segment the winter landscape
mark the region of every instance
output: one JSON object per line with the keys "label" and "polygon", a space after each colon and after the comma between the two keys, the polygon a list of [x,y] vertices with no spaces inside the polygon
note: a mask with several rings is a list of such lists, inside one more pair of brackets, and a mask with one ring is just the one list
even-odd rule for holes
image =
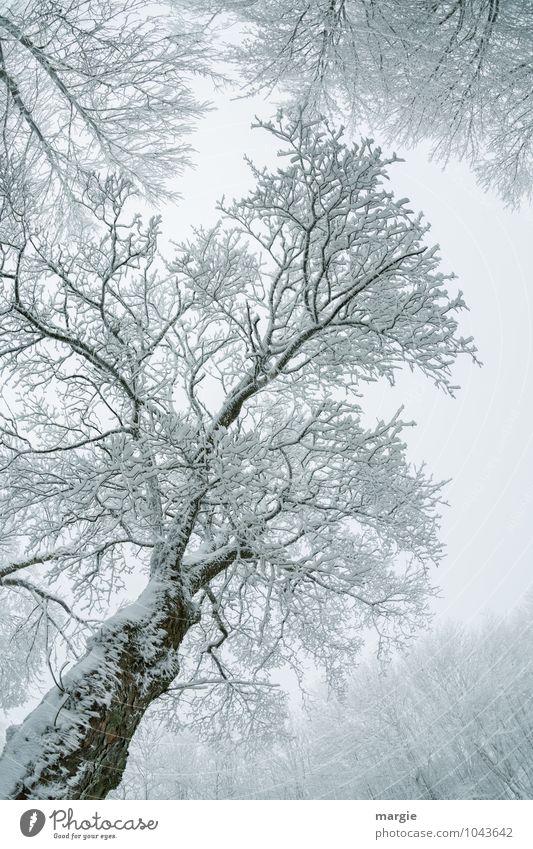
{"label": "winter landscape", "polygon": [[532,2],[513,0],[262,0],[160,0],[0,0],[0,276],[0,664],[0,799],[533,799],[533,598],[530,575],[532,434],[531,178],[533,169]]}

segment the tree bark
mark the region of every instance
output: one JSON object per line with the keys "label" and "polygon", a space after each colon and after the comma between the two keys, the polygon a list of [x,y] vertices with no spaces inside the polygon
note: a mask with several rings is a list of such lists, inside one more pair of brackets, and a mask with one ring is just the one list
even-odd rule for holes
{"label": "tree bark", "polygon": [[46,696],[21,725],[10,729],[0,764],[0,799],[102,799],[120,783],[126,765],[129,745],[142,717],[151,703],[165,691],[178,674],[178,648],[188,630],[199,618],[193,604],[185,598],[178,582],[161,583],[153,579],[136,602],[120,611],[107,621],[89,643],[86,654]]}

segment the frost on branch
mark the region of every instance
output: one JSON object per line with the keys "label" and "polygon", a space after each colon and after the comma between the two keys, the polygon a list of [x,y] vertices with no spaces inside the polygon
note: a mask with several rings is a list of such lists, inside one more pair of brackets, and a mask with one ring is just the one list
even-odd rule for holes
{"label": "frost on branch", "polygon": [[[393,377],[404,362],[452,393],[451,368],[459,353],[475,354],[472,343],[459,335],[456,316],[463,298],[448,295],[436,250],[426,245],[427,226],[384,187],[389,160],[368,140],[351,147],[325,124],[282,115],[260,127],[282,145],[278,172],[254,169],[256,188],[241,201],[221,204],[224,220],[212,231],[199,230],[167,263],[158,251],[158,219],[145,223],[132,213],[131,187],[122,179],[88,180],[83,201],[93,220],[78,243],[58,244],[25,224],[17,238],[4,243],[1,348],[4,382],[0,428],[5,485],[0,494],[3,542],[19,554],[0,569],[3,585],[45,599],[49,612],[59,608],[68,664],[37,710],[10,736],[4,755],[3,795],[15,798],[79,798],[103,796],[120,781],[129,741],[147,709],[193,689],[247,708],[250,721],[265,720],[271,707],[269,670],[289,661],[297,669],[305,651],[323,665],[336,685],[359,647],[364,628],[375,627],[382,649],[392,640],[403,640],[427,617],[428,567],[442,556],[437,533],[441,486],[407,461],[401,416],[367,425],[359,401],[364,381]],[[136,603],[124,604],[141,581],[146,587]]]}
{"label": "frost on branch", "polygon": [[531,56],[533,51],[531,0],[440,0],[434,3],[423,0],[296,0],[194,0],[200,10],[210,12],[223,10],[246,27],[246,36],[229,48],[237,69],[236,82],[241,86],[243,73],[248,91],[271,91],[281,85],[295,103],[351,119],[356,123],[368,118],[399,145],[429,140],[433,154],[446,161],[450,155],[467,158],[473,165],[482,187],[492,187],[511,204],[531,195],[533,169],[532,72]]}

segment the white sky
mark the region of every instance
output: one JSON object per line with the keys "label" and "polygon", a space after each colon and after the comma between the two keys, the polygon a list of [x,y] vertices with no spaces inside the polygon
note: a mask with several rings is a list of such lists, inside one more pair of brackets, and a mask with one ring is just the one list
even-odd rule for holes
{"label": "white sky", "polygon": [[[432,228],[430,237],[441,246],[444,271],[454,270],[471,312],[462,315],[462,334],[474,336],[484,365],[481,370],[465,359],[456,367],[456,381],[461,387],[455,400],[445,396],[424,379],[406,372],[393,390],[386,384],[371,387],[366,405],[370,415],[383,418],[405,404],[404,419],[417,421],[418,427],[405,432],[411,458],[419,463],[423,458],[437,479],[453,478],[445,493],[450,504],[443,516],[442,537],[447,546],[447,557],[433,579],[442,589],[442,598],[435,603],[438,617],[468,620],[487,608],[503,614],[519,602],[532,584],[533,494],[531,475],[533,468],[532,335],[533,302],[530,293],[532,212],[528,205],[519,212],[507,210],[497,197],[480,191],[466,163],[453,162],[443,171],[440,164],[429,162],[424,149],[407,152],[397,148],[395,152],[407,160],[390,168],[391,184],[397,195],[411,198],[411,209],[423,211]],[[165,232],[176,241],[187,237],[191,225],[212,225],[218,218],[214,205],[221,195],[241,197],[252,183],[243,155],[247,152],[257,164],[275,164],[275,144],[265,132],[249,130],[254,114],[267,119],[275,111],[272,105],[260,100],[233,100],[226,91],[215,99],[217,109],[202,121],[193,139],[197,167],[174,181],[183,198],[178,207],[165,209]],[[201,96],[213,97],[206,89]]]}

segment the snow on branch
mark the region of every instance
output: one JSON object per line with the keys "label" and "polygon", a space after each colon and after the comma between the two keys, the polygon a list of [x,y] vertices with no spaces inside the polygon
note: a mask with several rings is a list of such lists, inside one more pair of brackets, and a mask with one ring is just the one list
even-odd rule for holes
{"label": "snow on branch", "polygon": [[[341,132],[298,112],[257,126],[281,146],[279,170],[253,169],[256,187],[242,200],[220,203],[223,219],[212,231],[199,230],[167,260],[159,249],[159,221],[132,214],[131,187],[123,177],[88,177],[82,201],[93,222],[79,239],[58,240],[26,223],[1,249],[0,362],[4,379],[0,402],[1,540],[15,554],[0,571],[6,591],[24,588],[78,622],[86,610],[101,617],[102,627],[88,640],[85,656],[72,664],[29,721],[31,746],[23,728],[11,737],[5,755],[16,766],[7,795],[99,796],[118,783],[131,737],[146,710],[174,686],[183,700],[187,682],[227,682],[227,687],[208,687],[208,702],[219,698],[253,722],[266,722],[274,703],[259,695],[272,669],[289,662],[298,671],[306,654],[321,663],[332,683],[339,685],[368,628],[375,628],[382,651],[395,641],[403,643],[427,617],[432,587],[428,569],[443,556],[438,531],[442,485],[408,461],[401,413],[369,426],[362,409],[361,390],[367,380],[392,379],[402,365],[415,369],[452,394],[452,366],[459,355],[476,358],[472,341],[461,336],[457,319],[464,301],[440,269],[438,250],[427,243],[428,226],[386,187],[387,170],[392,164],[370,140],[347,145]],[[141,582],[146,586],[136,602],[126,603]],[[37,730],[42,758],[34,760]]]}

